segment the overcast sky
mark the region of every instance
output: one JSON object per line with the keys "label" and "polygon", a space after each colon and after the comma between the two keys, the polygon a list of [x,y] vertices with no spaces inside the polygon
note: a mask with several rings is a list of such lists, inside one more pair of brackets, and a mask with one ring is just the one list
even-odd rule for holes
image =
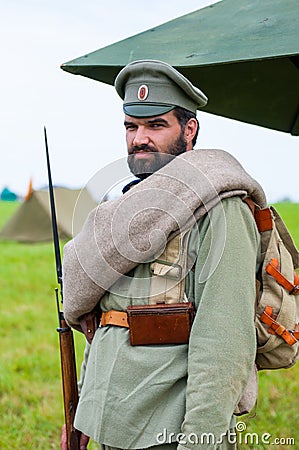
{"label": "overcast sky", "polygon": [[[0,0],[1,9],[0,22],[1,55],[0,94],[0,144],[1,154],[0,177],[0,190],[6,186],[24,196],[31,176],[36,190],[47,183],[43,134],[43,125],[47,126],[48,138],[54,183],[71,187],[83,187],[97,170],[126,154],[123,124],[122,104],[113,87],[82,77],[69,74],[60,69],[61,64],[95,50],[215,2],[210,0],[174,0],[170,2],[135,0],[115,0],[111,2],[93,0]],[[198,116],[201,126],[197,147],[208,148],[222,148],[236,156],[248,172],[262,184],[270,203],[287,197],[299,203],[298,177],[295,169],[299,167],[299,137],[292,137],[286,133],[277,132],[200,112]]]}

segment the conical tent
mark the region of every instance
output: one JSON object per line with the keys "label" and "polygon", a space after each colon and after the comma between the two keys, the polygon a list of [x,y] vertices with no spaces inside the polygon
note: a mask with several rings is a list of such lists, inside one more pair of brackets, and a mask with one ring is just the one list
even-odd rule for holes
{"label": "conical tent", "polygon": [[[22,203],[15,213],[4,226],[0,233],[0,239],[13,240],[23,242],[39,242],[52,240],[52,233],[51,216],[49,198],[49,194],[47,190],[33,190],[29,198]],[[77,200],[80,198],[80,206],[76,211],[76,220],[75,227],[78,231],[82,226],[89,212],[96,206],[96,202],[92,198],[86,189],[80,190],[73,190],[65,188],[54,188],[54,192],[59,236],[60,239],[68,239],[72,237],[73,233],[73,216]]]}
{"label": "conical tent", "polygon": [[299,136],[299,0],[223,0],[196,11],[73,60],[62,65],[63,70],[88,77],[112,85],[117,74],[128,62],[141,59],[155,59],[162,60],[174,66],[205,92],[210,101],[203,111],[286,132]]}
{"label": "conical tent", "polygon": [[16,194],[9,189],[10,188],[5,187],[0,194],[0,200],[3,201],[16,201],[18,198],[17,194]]}

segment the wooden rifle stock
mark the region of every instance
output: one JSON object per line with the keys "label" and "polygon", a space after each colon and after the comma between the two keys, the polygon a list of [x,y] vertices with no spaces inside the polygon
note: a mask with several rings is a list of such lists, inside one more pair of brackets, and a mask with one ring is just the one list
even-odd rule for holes
{"label": "wooden rifle stock", "polygon": [[[72,330],[67,324],[64,318],[63,313],[60,309],[58,288],[55,289],[58,313],[59,325],[57,329],[59,333],[61,368],[65,419],[67,442],[67,450],[80,450],[80,437],[81,433],[75,429],[73,424],[78,401],[78,392],[76,366],[75,354],[75,350]],[[44,133],[46,152],[49,187],[49,193],[51,212],[53,239],[55,255],[57,278],[60,288],[61,303],[63,303],[62,284],[62,268],[59,243],[58,229],[56,215],[54,195],[50,165],[46,128],[44,128]]]}
{"label": "wooden rifle stock", "polygon": [[73,427],[74,419],[78,401],[78,392],[76,368],[73,334],[71,329],[64,320],[62,312],[60,312],[60,326],[57,330],[59,334],[61,365],[62,379],[63,395],[66,430],[67,442],[67,446],[68,450],[80,450],[80,432]]}

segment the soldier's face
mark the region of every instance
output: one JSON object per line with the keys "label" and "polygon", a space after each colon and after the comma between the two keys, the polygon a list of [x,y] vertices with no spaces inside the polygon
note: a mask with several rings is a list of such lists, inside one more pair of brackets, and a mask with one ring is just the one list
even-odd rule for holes
{"label": "soldier's face", "polygon": [[147,118],[137,118],[126,115],[124,124],[126,129],[126,139],[128,151],[128,164],[132,173],[137,176],[144,177],[158,170],[171,160],[170,155],[176,156],[188,150],[184,132],[172,110],[164,115]]}

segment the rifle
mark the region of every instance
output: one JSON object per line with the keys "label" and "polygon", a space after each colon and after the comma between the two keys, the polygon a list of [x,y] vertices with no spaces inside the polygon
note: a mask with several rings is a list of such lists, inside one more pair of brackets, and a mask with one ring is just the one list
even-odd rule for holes
{"label": "rifle", "polygon": [[54,195],[49,156],[46,128],[44,126],[44,133],[46,152],[48,176],[52,226],[54,248],[56,265],[57,279],[60,289],[55,288],[55,293],[58,315],[59,326],[56,330],[59,332],[60,352],[62,380],[65,419],[67,439],[67,450],[80,450],[80,432],[73,427],[74,419],[78,401],[78,392],[75,353],[73,334],[72,330],[67,324],[64,318],[63,312],[60,307],[59,297],[62,304],[63,302],[62,275],[62,268],[59,241],[56,213]]}

